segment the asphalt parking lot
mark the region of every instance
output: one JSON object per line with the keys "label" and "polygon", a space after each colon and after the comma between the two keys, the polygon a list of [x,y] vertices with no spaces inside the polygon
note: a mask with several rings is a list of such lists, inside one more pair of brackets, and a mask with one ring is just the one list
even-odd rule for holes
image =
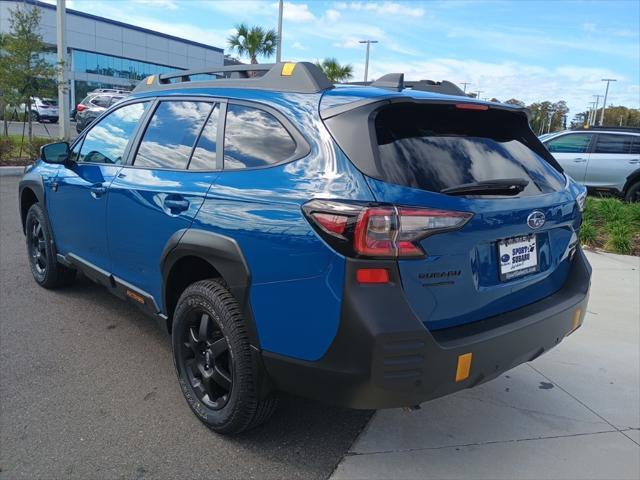
{"label": "asphalt parking lot", "polygon": [[[32,122],[33,136],[55,138],[59,138],[59,123],[48,123]],[[8,122],[8,133],[11,135],[22,135],[24,130],[25,137],[28,126],[21,122]],[[70,129],[71,139],[74,139],[77,135],[75,122],[70,122],[71,131]]]}
{"label": "asphalt parking lot", "polygon": [[0,184],[0,477],[8,479],[95,478],[328,478],[370,416],[370,412],[337,409],[286,396],[271,422],[263,427],[234,438],[220,437],[203,426],[188,409],[175,379],[168,340],[160,333],[153,321],[84,278],[65,291],[47,291],[34,284],[28,267],[17,209],[17,177],[2,177]]}

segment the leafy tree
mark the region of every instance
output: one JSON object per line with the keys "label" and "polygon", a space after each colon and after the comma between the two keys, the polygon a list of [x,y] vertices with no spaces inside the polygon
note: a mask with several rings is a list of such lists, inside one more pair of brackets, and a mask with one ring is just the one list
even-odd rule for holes
{"label": "leafy tree", "polygon": [[521,107],[525,107],[526,105],[525,103],[517,99],[513,98],[510,99],[505,101],[504,103],[512,105],[516,105]]}
{"label": "leafy tree", "polygon": [[32,151],[32,127],[31,110],[33,98],[51,93],[56,88],[56,77],[62,65],[51,66],[41,55],[45,50],[42,38],[38,31],[41,18],[41,10],[36,7],[22,7],[18,5],[15,9],[10,9],[9,24],[9,33],[4,35],[0,40],[0,88],[3,93],[4,102],[17,104],[24,103],[27,111],[29,147]]}
{"label": "leafy tree", "polygon": [[335,83],[345,81],[351,78],[353,74],[353,67],[349,64],[341,65],[336,58],[325,58],[322,62],[318,61],[316,62],[316,66],[322,70],[329,80],[330,82]]}
{"label": "leafy tree", "polygon": [[253,26],[250,28],[244,23],[236,26],[236,32],[228,37],[227,41],[230,50],[241,56],[245,55],[249,56],[251,60],[251,64],[258,64],[257,56],[269,57],[274,54],[277,44],[277,34],[274,29],[266,30],[259,26]]}

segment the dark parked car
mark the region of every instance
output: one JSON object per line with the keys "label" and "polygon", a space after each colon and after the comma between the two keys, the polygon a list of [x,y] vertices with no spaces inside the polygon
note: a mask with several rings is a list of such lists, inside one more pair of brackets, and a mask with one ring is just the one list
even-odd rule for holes
{"label": "dark parked car", "polygon": [[70,284],[78,270],[149,314],[171,335],[177,377],[187,403],[200,420],[219,433],[239,432],[263,423],[274,410],[280,390],[343,406],[364,409],[410,406],[480,384],[555,347],[583,323],[592,273],[578,241],[586,190],[569,178],[529,128],[526,110],[514,106],[473,100],[443,83],[404,88],[402,75],[385,76],[371,86],[335,86],[310,62],[269,65],[237,65],[214,70],[221,78],[192,82],[189,77],[210,72],[194,71],[148,77],[128,98],[113,106],[70,145],[61,142],[43,147],[40,160],[30,167],[20,182],[20,208],[31,269],[36,282],[49,289]]}
{"label": "dark parked car", "polygon": [[115,90],[111,91],[107,90],[93,91],[77,105],[75,111],[76,129],[77,133],[81,133],[85,128],[99,116],[106,111],[107,108],[122,100],[128,96],[130,92]]}

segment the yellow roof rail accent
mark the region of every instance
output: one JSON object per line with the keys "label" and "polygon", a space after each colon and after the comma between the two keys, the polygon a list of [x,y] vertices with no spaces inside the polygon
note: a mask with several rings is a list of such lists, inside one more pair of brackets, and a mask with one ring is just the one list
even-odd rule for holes
{"label": "yellow roof rail accent", "polygon": [[288,62],[283,65],[281,73],[282,76],[290,76],[292,75],[296,65],[295,63]]}

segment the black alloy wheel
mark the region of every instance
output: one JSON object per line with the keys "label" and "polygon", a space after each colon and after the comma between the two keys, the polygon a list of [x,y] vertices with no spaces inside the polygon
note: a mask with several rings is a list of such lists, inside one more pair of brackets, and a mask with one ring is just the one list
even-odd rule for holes
{"label": "black alloy wheel", "polygon": [[227,340],[224,336],[220,327],[208,312],[199,309],[190,312],[189,325],[184,331],[178,359],[180,369],[184,372],[199,401],[213,410],[219,410],[227,404],[233,388],[233,361]]}
{"label": "black alloy wheel", "polygon": [[48,263],[47,260],[47,254],[45,232],[42,223],[38,217],[32,219],[28,233],[28,250],[31,264],[34,274],[41,278],[46,276]]}

